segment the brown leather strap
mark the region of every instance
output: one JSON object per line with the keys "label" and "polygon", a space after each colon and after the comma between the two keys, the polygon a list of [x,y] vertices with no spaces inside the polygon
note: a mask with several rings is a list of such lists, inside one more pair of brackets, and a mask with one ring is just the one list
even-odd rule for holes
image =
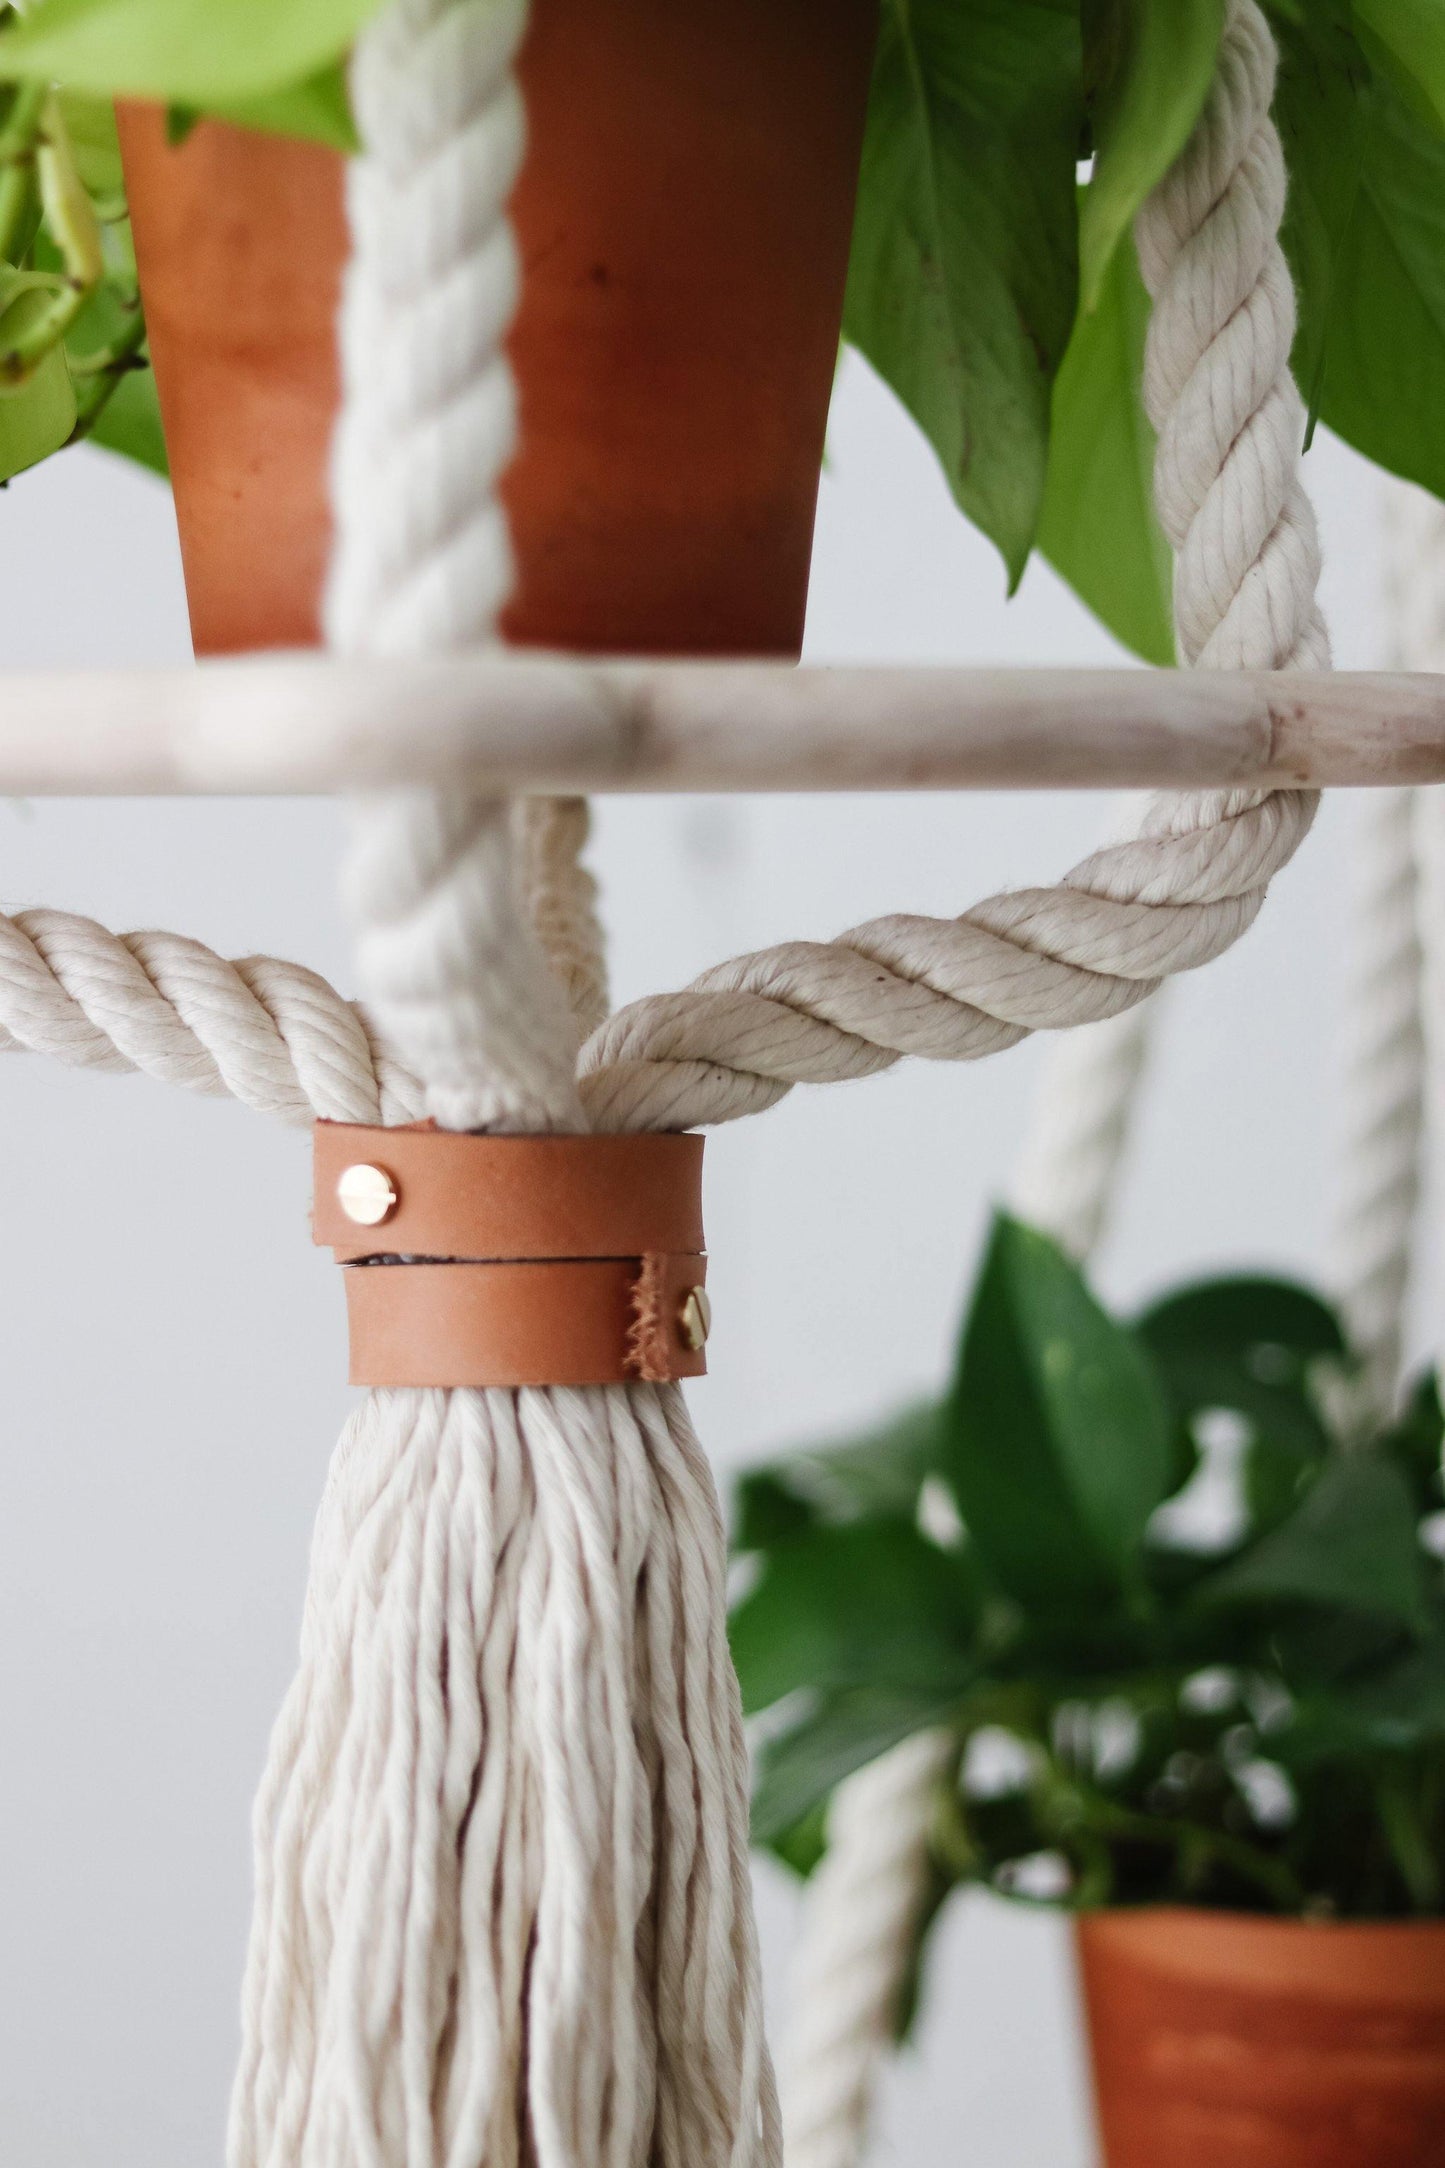
{"label": "brown leather strap", "polygon": [[379,1386],[583,1385],[703,1375],[708,1322],[700,1199],[702,1137],[477,1137],[438,1131],[431,1125],[390,1129],[319,1123],[315,1132],[314,1236],[346,1264],[352,1383]]}
{"label": "brown leather strap", "polygon": [[[476,1136],[440,1131],[430,1125],[384,1128],[321,1122],[315,1126],[314,1240],[333,1248],[340,1261],[381,1254],[483,1259],[634,1257],[647,1253],[695,1253],[704,1248],[701,1202],[702,1137],[698,1135],[583,1136]],[[358,1224],[347,1215],[338,1193],[342,1176],[355,1167],[372,1167],[388,1177],[397,1200],[378,1224]]]}
{"label": "brown leather strap", "polygon": [[660,1259],[654,1301],[638,1294],[642,1276],[638,1260],[356,1266],[345,1271],[351,1341],[351,1383],[373,1386],[430,1385],[456,1387],[601,1384],[700,1376],[707,1370],[704,1350],[687,1345],[684,1310],[705,1279],[704,1257]]}

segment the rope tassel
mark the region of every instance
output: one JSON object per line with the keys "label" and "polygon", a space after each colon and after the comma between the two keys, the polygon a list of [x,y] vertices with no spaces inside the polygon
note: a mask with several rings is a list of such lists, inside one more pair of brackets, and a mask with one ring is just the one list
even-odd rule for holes
{"label": "rope tassel", "polygon": [[[256,1897],[229,2168],[774,2168],[781,2154],[751,1905],[745,1743],[725,1631],[725,1534],[711,1478],[675,1385],[372,1392],[342,1437],[316,1530],[299,1672],[277,1725],[255,1817]],[[422,653],[488,641],[511,571],[495,486],[512,446],[512,389],[501,351],[516,275],[503,207],[521,154],[521,111],[510,73],[523,15],[504,0],[393,0],[359,42],[352,88],[366,151],[351,170],[354,252],[343,316],[344,413],[334,460],[338,539],[327,614],[333,645],[352,655]],[[575,1080],[578,1040],[600,1011],[600,942],[579,865],[585,813],[415,792],[356,804],[346,879],[370,1020],[436,1123],[455,1130],[579,1133],[589,1128]]]}
{"label": "rope tassel", "polygon": [[231,2162],[464,2168],[464,2164],[760,2163],[776,2157],[763,2051],[748,1875],[741,1725],[723,1623],[724,1540],[709,1473],[675,1388],[372,1394],[343,1437],[316,1532],[300,1671],[281,1714],[256,1812],[257,1892]]}

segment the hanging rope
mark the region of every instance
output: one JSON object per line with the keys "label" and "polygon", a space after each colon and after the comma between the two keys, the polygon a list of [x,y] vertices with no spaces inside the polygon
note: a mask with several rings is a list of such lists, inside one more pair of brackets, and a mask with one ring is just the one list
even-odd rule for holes
{"label": "hanging rope", "polygon": [[513,807],[513,838],[517,884],[523,908],[571,1005],[579,1038],[586,1038],[606,1020],[609,1007],[605,944],[597,908],[597,884],[582,859],[592,824],[587,800],[579,797],[549,798],[528,797]]}
{"label": "hanging rope", "polygon": [[[865,2145],[878,2084],[891,2053],[932,1877],[932,1827],[939,1786],[957,1777],[958,1744],[946,1726],[916,1735],[847,1780],[836,1792],[829,1817],[828,1847],[807,1886],[789,1986],[788,2023],[780,2055],[787,2168],[853,2168]],[[1147,1051],[1152,1002],[1112,1020],[1064,1035],[1050,1045],[1030,1132],[1013,1186],[1013,1209],[1084,1261],[1100,1241],[1116,1190]]]}
{"label": "hanging rope", "polygon": [[[301,1669],[277,1729],[257,1811],[257,1902],[231,2142],[232,2168],[538,2164],[536,2168],[723,2168],[777,2160],[777,2118],[765,2052],[748,1874],[745,1750],[725,1640],[725,1542],[711,1482],[676,1390],[375,1393],[347,1433],[317,1529]],[[335,641],[350,653],[420,652],[487,637],[508,573],[494,483],[511,446],[511,392],[500,344],[515,293],[515,271],[502,211],[521,149],[520,113],[510,71],[521,15],[490,0],[401,0],[361,40],[353,86],[366,152],[352,174],[355,259],[345,310],[346,419],[337,455],[338,556],[329,612]],[[445,1127],[582,1130],[571,1008],[525,921],[505,804],[419,792],[357,805],[347,880],[366,986],[387,1040],[426,1084],[426,1109]]]}
{"label": "hanging rope", "polygon": [[302,966],[264,957],[227,962],[197,940],[158,931],[118,935],[76,914],[38,909],[0,918],[0,1051],[26,1051],[50,1056],[70,1067],[120,1073],[136,1071],[205,1095],[231,1095],[258,1111],[301,1125],[317,1118],[351,1122],[407,1121],[422,1114],[422,1088],[380,1045],[364,1012],[341,999],[324,979]]}
{"label": "hanging rope", "polygon": [[[1159,434],[1155,487],[1162,521],[1176,550],[1175,606],[1180,656],[1197,667],[1322,667],[1329,650],[1315,599],[1319,552],[1312,516],[1296,476],[1303,420],[1288,370],[1294,299],[1277,240],[1284,195],[1283,162],[1269,113],[1274,67],[1272,39],[1252,0],[1230,6],[1215,86],[1190,146],[1140,216],[1140,263],[1154,299],[1143,396]],[[829,1846],[806,1895],[782,2060],[788,2168],[856,2168],[867,2137],[878,2079],[890,2053],[930,1880],[930,1827],[938,1785],[954,1778],[957,1746],[945,1729],[915,1737],[838,1788],[830,1817]],[[1149,1009],[1136,1006],[1052,1046],[1032,1136],[1014,1184],[1015,1209],[1083,1261],[1099,1242],[1117,1182],[1147,1048]]]}
{"label": "hanging rope", "polygon": [[1067,1028],[1117,1015],[1149,996],[1165,976],[1206,963],[1230,948],[1259,914],[1270,879],[1293,854],[1314,817],[1314,793],[1216,793],[1156,803],[1139,838],[1092,854],[1056,888],[1010,892],[949,921],[897,915],[872,921],[829,944],[793,942],[705,972],[683,993],[644,999],[619,1011],[582,1049],[582,1091],[594,1119],[610,1129],[678,1128],[723,1122],[774,1105],[794,1084],[836,1082],[879,1073],[905,1055],[970,1061],[1011,1048],[1034,1030]]}
{"label": "hanging rope", "polygon": [[[866,2141],[878,2084],[892,2052],[902,1997],[910,1977],[932,1873],[931,1834],[938,1787],[956,1778],[958,1745],[948,1728],[919,1733],[840,1785],[830,1810],[828,1847],[807,1886],[789,1988],[789,2018],[781,2059],[787,2168],[854,2168]],[[1063,1037],[1051,1046],[1030,1134],[1013,1187],[1013,1208],[1084,1261],[1101,1239],[1117,1185],[1147,1051],[1150,1005]]]}
{"label": "hanging rope", "polygon": [[1405,1304],[1413,1269],[1415,1236],[1422,1194],[1425,1054],[1421,1009],[1423,958],[1419,929],[1419,884],[1415,854],[1416,793],[1407,789],[1372,792],[1358,810],[1352,839],[1353,909],[1346,1008],[1351,1022],[1342,1074],[1342,1116],[1331,1271],[1349,1341],[1362,1361],[1353,1410],[1359,1421],[1376,1424],[1391,1412],[1399,1387]]}
{"label": "hanging rope", "polygon": [[[1253,922],[1272,874],[1291,857],[1314,817],[1317,794],[1229,792],[1160,800],[1146,817],[1142,836],[1093,854],[1057,887],[992,899],[951,922],[896,916],[862,926],[831,944],[793,943],[710,970],[683,993],[632,1003],[590,1040],[582,1055],[589,1102],[619,1128],[711,1123],[772,1104],[794,1083],[833,1081],[886,1069],[904,1053],[969,1060],[1016,1043],[1029,1031],[1097,1021],[1133,1006],[1166,976],[1217,956]],[[1203,668],[1327,668],[1328,641],[1314,596],[1320,561],[1315,523],[1297,473],[1305,416],[1288,368],[1295,323],[1293,288],[1277,237],[1286,193],[1282,153],[1270,115],[1275,65],[1274,41],[1254,0],[1231,0],[1215,84],[1192,141],[1146,205],[1138,223],[1139,262],[1154,303],[1145,366],[1144,399],[1159,434],[1155,497],[1176,557],[1175,620],[1182,659]]]}
{"label": "hanging rope", "polygon": [[[1343,1183],[1334,1236],[1334,1273],[1352,1342],[1364,1357],[1359,1413],[1366,1422],[1388,1416],[1398,1393],[1407,1295],[1414,1276],[1423,1190],[1427,1092],[1440,1062],[1427,1058],[1427,1039],[1439,1039],[1442,974],[1436,955],[1442,886],[1441,792],[1405,790],[1372,793],[1359,805],[1352,841],[1357,899],[1348,994],[1355,1023],[1344,1074]],[[1445,662],[1445,514],[1436,498],[1391,481],[1382,498],[1387,666],[1402,670],[1436,670]]]}
{"label": "hanging rope", "polygon": [[[778,2123],[761,2035],[739,1719],[722,1626],[723,1550],[713,1491],[675,1390],[374,1395],[348,1430],[318,1524],[300,1673],[277,1730],[257,1813],[257,1907],[231,2143],[232,2168],[368,2168],[536,2160],[538,2168],[774,2162]],[[772,1103],[795,1083],[871,1074],[907,1053],[971,1060],[1041,1029],[1127,1016],[1163,977],[1216,956],[1245,930],[1314,816],[1313,794],[1228,792],[1159,801],[1136,837],[1094,854],[1059,887],[994,898],[954,921],[884,918],[829,944],[792,944],[709,972],[684,993],[634,1005],[588,1038],[574,1083],[573,1043],[603,1005],[579,810],[415,794],[357,807],[351,881],[367,991],[395,1060],[381,1060],[364,1019],[310,975],[266,960],[227,966],[198,946],[31,913],[0,934],[0,1023],[20,1042],[93,1066],[137,1067],[295,1117],[304,1102],[352,1119],[429,1112],[445,1126],[665,1128],[727,1119]],[[516,294],[504,206],[522,131],[510,70],[521,14],[492,0],[396,0],[361,41],[354,88],[367,151],[351,175],[356,254],[344,320],[348,409],[335,463],[339,550],[329,612],[336,643],[353,654],[402,654],[488,638],[509,572],[495,487],[515,426],[501,342]],[[1180,652],[1206,666],[1322,664],[1313,526],[1293,469],[1302,420],[1287,370],[1293,303],[1276,238],[1284,178],[1268,110],[1273,48],[1252,0],[1233,0],[1218,85],[1196,140],[1140,221],[1140,259],[1156,303],[1145,390],[1160,432],[1159,507],[1178,554]],[[1091,1121],[1099,1180],[1118,1147],[1132,1026],[1120,1021]]]}
{"label": "hanging rope", "polygon": [[[1395,624],[1395,664],[1400,668],[1438,670],[1445,668],[1445,506],[1422,491],[1391,484],[1386,502],[1387,594]],[[1423,1015],[1426,1058],[1425,1091],[1429,1131],[1436,1148],[1435,1179],[1440,1180],[1439,1145],[1445,1138],[1445,790],[1421,789],[1412,794],[1413,839],[1419,886],[1418,923],[1423,955]],[[1430,1333],[1428,1344],[1437,1366],[1441,1360],[1439,1328]]]}

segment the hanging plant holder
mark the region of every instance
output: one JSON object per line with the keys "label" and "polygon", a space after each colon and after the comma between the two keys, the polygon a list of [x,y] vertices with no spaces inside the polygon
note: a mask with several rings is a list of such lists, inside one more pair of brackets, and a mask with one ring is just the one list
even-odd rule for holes
{"label": "hanging plant holder", "polygon": [[[351,71],[358,159],[201,122],[175,145],[157,108],[125,113],[124,160],[180,522],[198,670],[0,680],[0,790],[345,792],[351,831],[343,879],[365,1007],[273,958],[232,965],[173,935],[119,937],[57,913],[0,920],[0,1032],[83,1065],[139,1068],[318,1126],[316,1231],[348,1273],[356,1379],[375,1387],[349,1425],[318,1523],[303,1648],[256,1808],[257,1891],[230,2148],[231,2167],[779,2168],[782,2125],[766,2046],[748,1873],[746,1754],[725,1626],[726,1556],[714,1492],[676,1381],[702,1371],[711,1323],[692,1130],[766,1109],[794,1086],[872,1075],[903,1057],[979,1060],[1038,1031],[1130,1019],[1164,979],[1224,953],[1308,832],[1321,784],[1445,781],[1445,680],[1329,675],[1313,518],[1297,474],[1306,417],[1294,384],[1272,37],[1254,0],[1227,0],[1222,58],[1204,115],[1140,214],[1139,261],[1155,310],[1143,392],[1155,425],[1184,673],[795,670],[876,23],[874,0],[536,0],[530,31],[515,0],[390,0],[359,37]],[[609,1016],[581,792],[1144,786],[1172,792],[1054,885],[987,898],[947,920],[901,914],[738,959]]]}

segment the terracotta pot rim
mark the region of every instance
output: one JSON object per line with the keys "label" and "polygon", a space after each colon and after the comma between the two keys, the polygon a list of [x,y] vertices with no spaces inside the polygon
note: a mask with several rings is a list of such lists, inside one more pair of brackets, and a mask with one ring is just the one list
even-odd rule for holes
{"label": "terracotta pot rim", "polygon": [[1345,1935],[1373,1935],[1383,1931],[1408,1931],[1445,1934],[1445,1911],[1438,1915],[1329,1918],[1256,1912],[1251,1910],[1145,1900],[1134,1904],[1109,1904],[1073,1909],[1071,1917],[1080,1926],[1102,1921],[1155,1922],[1187,1922],[1194,1926],[1210,1923],[1234,1931],[1242,1929],[1261,1932]]}
{"label": "terracotta pot rim", "polygon": [[1249,1944],[1263,1954],[1266,1946],[1279,1950],[1281,1959],[1290,1944],[1323,1941],[1341,1953],[1354,1945],[1363,1957],[1369,1948],[1381,1959],[1386,1949],[1445,1943],[1445,1913],[1419,1919],[1307,1919],[1270,1912],[1236,1912],[1222,1906],[1190,1906],[1186,1904],[1117,1904],[1072,1913],[1077,1936],[1094,1947],[1127,1947],[1165,1937],[1176,1950],[1192,1946],[1203,1957],[1206,1950]]}

